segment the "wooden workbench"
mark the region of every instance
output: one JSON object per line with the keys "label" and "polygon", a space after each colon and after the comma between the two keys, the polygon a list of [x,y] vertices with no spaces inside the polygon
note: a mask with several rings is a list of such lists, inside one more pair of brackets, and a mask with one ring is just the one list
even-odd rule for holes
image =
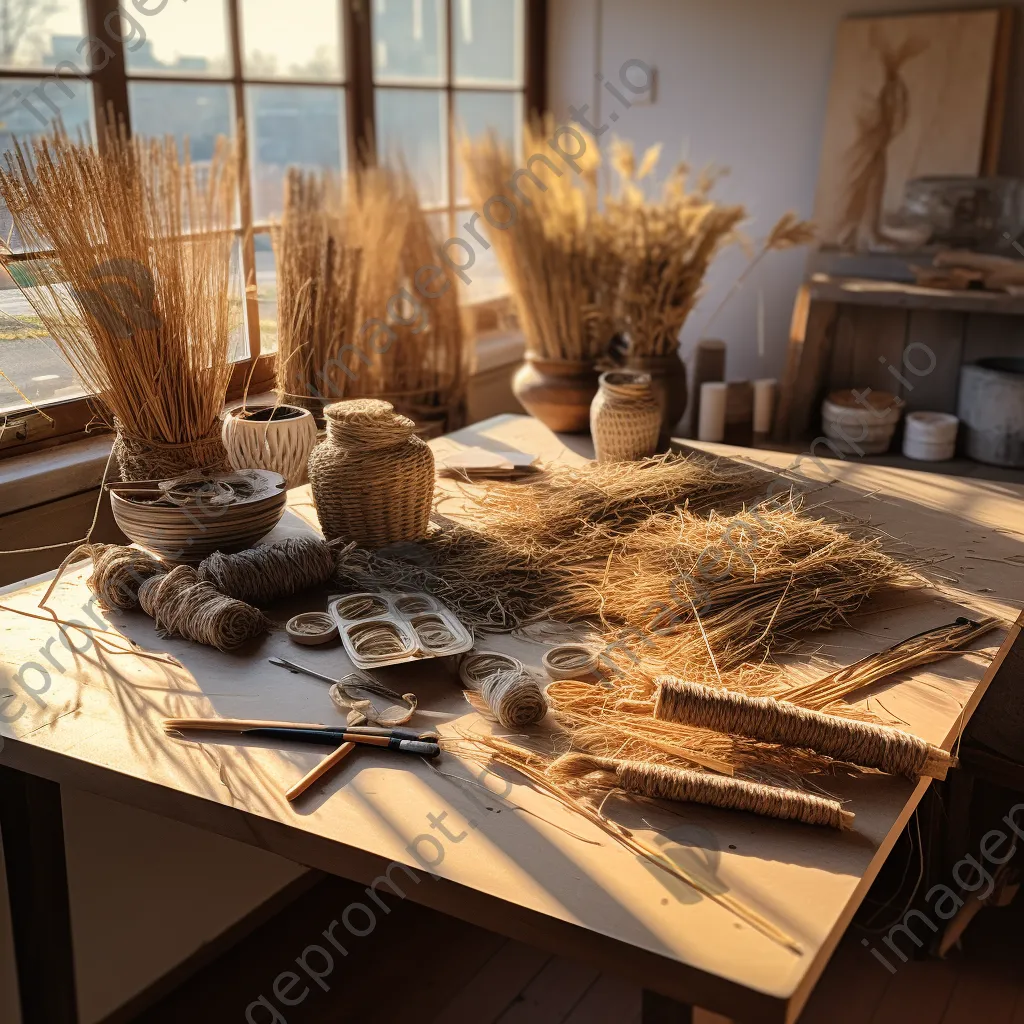
{"label": "wooden workbench", "polygon": [[[225,738],[203,743],[166,738],[160,725],[164,716],[221,716],[340,722],[321,683],[270,666],[266,658],[281,654],[340,677],[350,669],[340,648],[299,650],[275,633],[235,656],[158,636],[143,614],[105,613],[110,627],[149,649],[172,653],[181,668],[127,654],[108,656],[72,632],[83,653],[69,654],[55,625],[0,611],[3,671],[0,704],[4,784],[18,785],[37,810],[21,817],[32,834],[6,857],[12,888],[39,895],[48,916],[43,950],[22,933],[20,970],[45,970],[48,990],[30,993],[25,1024],[61,1024],[74,1018],[60,997],[63,947],[59,924],[66,910],[57,785],[83,789],[257,846],[307,865],[369,884],[393,863],[414,868],[419,883],[398,868],[390,874],[407,897],[496,931],[629,977],[653,992],[745,1022],[794,1021],[876,873],[929,784],[878,775],[826,780],[856,814],[856,829],[846,834],[691,805],[664,817],[666,850],[688,870],[764,915],[798,940],[804,952],[796,954],[761,935],[727,910],[631,854],[555,802],[514,779],[505,800],[448,777],[478,778],[481,768],[445,754],[441,774],[417,759],[360,752],[295,808],[282,793],[323,755],[322,749],[283,749]],[[997,613],[1014,622],[1024,602],[1024,489],[838,462],[801,467],[837,512],[875,523],[891,535],[937,553],[938,587],[885,600],[841,630],[813,637],[829,664],[846,664],[911,634],[967,614]],[[949,747],[1020,630],[1020,622],[981,640],[978,649],[903,676],[870,692],[872,711],[904,720],[917,735]],[[567,439],[569,449],[537,422],[523,417],[500,417],[434,442],[435,448],[462,442],[538,453],[546,460],[578,461],[590,451],[588,439]],[[415,691],[444,731],[483,728],[446,670],[422,664],[384,677],[392,685]],[[88,595],[80,568],[66,575],[49,602],[60,617],[88,623]],[[295,491],[278,536],[307,530],[314,517],[306,488]],[[33,611],[48,580],[41,578],[6,590],[2,603]],[[504,636],[486,642],[539,664],[543,648]],[[779,453],[703,446],[776,467],[793,460]],[[323,595],[311,594],[273,609],[276,617],[319,606]],[[648,1020],[686,1019],[680,1014],[651,998]],[[624,807],[621,820],[643,833],[641,817]],[[416,853],[426,859],[438,881],[431,881]],[[504,783],[484,778],[500,795]]]}

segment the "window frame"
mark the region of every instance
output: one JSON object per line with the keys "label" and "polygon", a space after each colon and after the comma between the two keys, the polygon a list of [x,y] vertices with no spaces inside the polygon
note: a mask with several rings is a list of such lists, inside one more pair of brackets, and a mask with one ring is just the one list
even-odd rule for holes
{"label": "window frame", "polygon": [[[262,353],[256,287],[255,235],[270,232],[270,222],[254,222],[250,166],[252,134],[246,101],[246,86],[256,85],[342,89],[345,97],[347,166],[364,166],[376,160],[375,86],[373,68],[371,0],[338,0],[343,48],[344,73],[339,80],[312,80],[244,75],[241,0],[225,0],[231,74],[183,75],[127,72],[123,43],[105,28],[105,24],[121,7],[119,0],[82,0],[87,36],[103,40],[109,48],[105,65],[96,68],[91,61],[82,74],[92,86],[94,127],[111,111],[131,133],[128,85],[130,81],[225,84],[232,88],[235,120],[240,141],[239,229],[249,357],[234,364],[226,401],[273,389],[275,355]],[[547,30],[548,0],[524,0],[523,86],[457,86],[453,80],[453,0],[442,0],[447,36],[445,83],[423,87],[447,93],[447,202],[428,207],[432,212],[447,213],[450,227],[466,203],[457,203],[454,107],[458,90],[523,93],[525,118],[543,114],[547,107]],[[88,396],[44,405],[41,413],[30,407],[0,417],[0,460],[86,437],[95,418],[95,397]],[[33,79],[56,74],[59,78],[82,80],[80,76],[59,69],[0,68],[0,80]]]}

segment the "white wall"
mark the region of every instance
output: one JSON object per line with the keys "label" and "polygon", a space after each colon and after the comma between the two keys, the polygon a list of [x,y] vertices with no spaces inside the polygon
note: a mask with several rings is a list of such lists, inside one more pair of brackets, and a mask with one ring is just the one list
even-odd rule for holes
{"label": "white wall", "polygon": [[[744,203],[751,213],[747,233],[759,240],[781,214],[792,208],[807,218],[812,212],[835,33],[842,16],[857,13],[996,6],[992,2],[911,0],[882,3],[865,0],[551,0],[550,11],[549,102],[558,121],[568,119],[568,107],[588,103],[602,114],[601,124],[619,105],[593,78],[598,70],[614,81],[623,62],[636,57],[658,68],[656,104],[625,110],[603,142],[616,132],[642,149],[661,140],[665,145],[662,163],[665,170],[682,155],[698,168],[713,163],[731,168],[731,174],[721,182],[718,194],[725,200]],[[708,332],[728,341],[728,373],[734,380],[779,375],[783,365],[793,299],[802,277],[805,254],[799,252],[772,254]],[[1004,173],[1024,174],[1024,34],[1017,24],[1003,153]],[[683,349],[688,353],[710,314],[746,264],[742,252],[725,252],[712,269],[705,297],[683,332]],[[766,324],[764,357],[758,355],[757,339],[757,288],[763,290]]]}

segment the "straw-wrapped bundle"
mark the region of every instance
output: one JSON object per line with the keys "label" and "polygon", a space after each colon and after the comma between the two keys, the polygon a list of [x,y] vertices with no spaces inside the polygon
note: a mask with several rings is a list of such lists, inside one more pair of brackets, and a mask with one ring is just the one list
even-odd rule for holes
{"label": "straw-wrapped bundle", "polygon": [[272,234],[278,268],[280,325],[277,387],[288,400],[319,412],[325,403],[356,397],[383,397],[416,420],[451,413],[456,420],[463,401],[468,370],[468,358],[455,285],[446,278],[416,281],[417,270],[435,264],[437,244],[407,172],[376,167],[351,172],[342,183],[329,174],[311,174],[292,169],[287,177],[284,216]]}
{"label": "straw-wrapped bundle", "polygon": [[118,429],[117,455],[123,479],[173,478],[195,468],[220,468],[224,459],[219,420],[230,375],[229,342],[232,327],[241,323],[241,298],[231,293],[237,165],[233,144],[219,139],[209,165],[193,168],[186,148],[182,159],[173,140],[131,140],[109,127],[101,151],[84,140],[72,141],[62,129],[15,147],[0,175],[0,192],[27,249],[53,250],[53,254],[27,260],[5,251],[0,258],[87,389],[97,394]]}
{"label": "straw-wrapped bundle", "polygon": [[514,211],[515,223],[488,233],[515,300],[529,355],[542,359],[593,362],[607,353],[613,333],[612,306],[618,279],[618,262],[608,237],[608,226],[597,202],[597,175],[600,159],[596,141],[580,131],[585,146],[578,160],[579,174],[555,163],[549,142],[555,129],[550,118],[546,123],[535,122],[524,129],[524,162],[541,183],[541,188],[516,173],[520,165],[494,135],[463,144],[468,192],[478,209],[487,209],[495,219],[511,219],[512,212],[502,213],[491,197],[505,196]]}

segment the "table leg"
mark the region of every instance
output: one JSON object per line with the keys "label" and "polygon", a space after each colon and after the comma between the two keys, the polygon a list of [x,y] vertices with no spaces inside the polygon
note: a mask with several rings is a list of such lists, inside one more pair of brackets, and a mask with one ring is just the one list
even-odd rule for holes
{"label": "table leg", "polygon": [[693,1024],[694,1018],[693,1006],[677,1002],[646,989],[642,992],[642,1013],[641,1018],[642,1024]]}
{"label": "table leg", "polygon": [[2,839],[20,997],[22,1024],[76,1024],[78,1018],[60,788],[58,784],[0,765],[0,835]]}

